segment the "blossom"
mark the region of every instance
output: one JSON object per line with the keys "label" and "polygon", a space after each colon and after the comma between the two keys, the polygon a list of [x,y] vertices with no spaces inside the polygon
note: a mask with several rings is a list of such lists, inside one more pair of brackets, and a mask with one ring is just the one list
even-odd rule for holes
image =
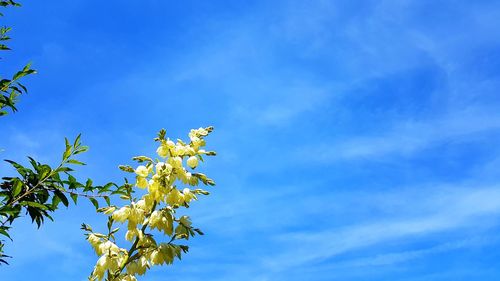
{"label": "blossom", "polygon": [[139,177],[143,177],[143,178],[147,177],[149,173],[149,169],[146,167],[142,165],[136,168],[135,172]]}
{"label": "blossom", "polygon": [[[126,189],[121,194],[123,199],[130,200],[129,204],[119,208],[112,206],[101,208],[101,212],[111,215],[108,224],[109,234],[93,233],[89,227],[87,239],[99,258],[89,279],[93,281],[97,280],[101,281],[106,275],[109,280],[124,281],[137,281],[136,275],[143,275],[152,265],[172,264],[175,256],[180,259],[182,251],[187,252],[187,247],[174,242],[181,239],[188,239],[196,233],[202,233],[192,227],[188,216],[175,217],[177,210],[182,207],[189,207],[189,203],[197,199],[198,194],[206,195],[209,193],[201,189],[190,189],[184,185],[195,186],[201,183],[212,186],[214,182],[202,173],[191,174],[183,165],[185,159],[187,166],[193,169],[197,168],[202,155],[212,156],[216,153],[199,148],[205,146],[204,138],[212,131],[212,127],[192,129],[189,134],[190,143],[186,143],[179,139],[176,143],[159,134],[160,145],[155,151],[163,160],[156,160],[143,156],[135,158],[145,165],[139,165],[134,171],[136,175],[135,187],[146,190],[141,191],[142,197],[135,195],[133,185],[125,185]],[[121,248],[115,242],[116,233],[121,229],[112,227],[114,222],[127,223],[125,238],[134,246]],[[157,230],[171,238],[169,243],[156,243],[153,230]],[[129,253],[125,248],[131,249]]]}
{"label": "blossom", "polygon": [[156,151],[159,156],[163,158],[167,157],[169,154],[169,150],[167,146],[162,144],[162,145],[159,146]]}
{"label": "blossom", "polygon": [[124,222],[128,217],[130,213],[130,208],[129,206],[125,206],[114,212],[112,216],[113,219],[120,222]]}
{"label": "blossom", "polygon": [[197,167],[198,165],[198,158],[196,156],[192,156],[190,157],[189,157],[187,161],[187,165],[193,169]]}
{"label": "blossom", "polygon": [[136,186],[140,188],[146,188],[148,186],[148,182],[146,178],[144,177],[137,176],[136,181]]}

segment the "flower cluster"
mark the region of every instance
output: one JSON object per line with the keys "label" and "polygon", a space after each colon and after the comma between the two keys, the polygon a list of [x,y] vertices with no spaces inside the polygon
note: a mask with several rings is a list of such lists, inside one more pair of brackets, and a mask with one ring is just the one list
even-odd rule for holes
{"label": "flower cluster", "polygon": [[[140,156],[132,158],[142,164],[134,169],[130,166],[119,166],[122,170],[135,174],[135,186],[146,191],[140,198],[134,198],[134,185],[126,183],[126,188],[120,194],[122,199],[129,200],[129,204],[119,208],[110,204],[97,210],[108,215],[108,234],[94,232],[91,227],[85,224],[81,227],[86,231],[87,239],[95,251],[99,258],[88,280],[125,281],[137,280],[137,276],[145,274],[146,270],[155,265],[171,264],[176,256],[179,260],[182,253],[188,252],[188,246],[174,243],[178,240],[188,239],[196,234],[203,234],[199,229],[193,228],[189,216],[176,217],[176,210],[181,207],[188,207],[193,200],[197,200],[197,195],[208,195],[207,191],[197,188],[192,188],[202,183],[206,185],[216,185],[213,181],[205,175],[194,171],[205,156],[214,156],[215,152],[202,149],[205,145],[205,137],[214,129],[210,127],[190,130],[189,134],[190,142],[186,143],[181,140],[173,141],[165,137],[165,130],[161,130],[155,140],[160,144],[156,152],[161,159],[154,159],[144,156]],[[124,238],[132,243],[129,249],[119,247],[114,235],[119,232],[120,228],[113,228],[114,223],[126,223],[127,229]],[[161,242],[154,237],[154,232],[163,234],[167,239]],[[185,186],[181,190],[177,185]]]}

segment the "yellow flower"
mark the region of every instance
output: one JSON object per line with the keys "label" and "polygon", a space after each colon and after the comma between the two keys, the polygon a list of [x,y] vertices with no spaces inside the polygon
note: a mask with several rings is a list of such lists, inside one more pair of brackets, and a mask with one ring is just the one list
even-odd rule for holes
{"label": "yellow flower", "polygon": [[175,143],[169,139],[169,140],[166,141],[166,144],[168,148],[173,148],[175,147]]}
{"label": "yellow flower", "polygon": [[189,157],[187,161],[187,165],[193,169],[197,167],[198,163],[198,158],[196,156],[192,156],[190,157]]}
{"label": "yellow flower", "polygon": [[167,196],[167,203],[172,206],[177,204],[179,205],[183,203],[179,201],[182,199],[181,198],[181,194],[177,188],[173,188],[169,193]]}
{"label": "yellow flower", "polygon": [[132,275],[127,275],[125,276],[120,280],[125,281],[137,281],[136,277]]}
{"label": "yellow flower", "polygon": [[145,177],[137,176],[136,181],[137,179],[136,184],[136,186],[140,188],[146,188],[148,186],[148,182],[146,178]]}
{"label": "yellow flower", "polygon": [[169,153],[169,150],[167,146],[166,145],[162,145],[158,147],[156,151],[159,156],[163,158],[167,157]]}
{"label": "yellow flower", "polygon": [[161,252],[157,250],[156,250],[151,253],[150,259],[152,263],[152,264],[156,265],[161,264],[164,262],[164,258]]}
{"label": "yellow flower", "polygon": [[143,232],[136,228],[135,229],[129,230],[126,232],[125,239],[128,241],[132,241],[136,238],[134,237],[139,237],[140,240],[143,236]]}
{"label": "yellow flower", "polygon": [[126,207],[123,207],[113,213],[112,218],[116,221],[120,222],[124,222],[127,219],[130,214],[130,207],[128,206],[124,206]]}
{"label": "yellow flower", "polygon": [[182,166],[182,158],[178,156],[174,157],[168,159],[169,163],[170,164],[175,168],[181,168]]}
{"label": "yellow flower", "polygon": [[[88,231],[87,239],[96,252],[99,258],[88,280],[101,281],[108,275],[110,279],[118,281],[137,281],[136,275],[142,275],[153,265],[172,264],[175,257],[179,258],[185,248],[167,243],[158,243],[152,233],[147,234],[143,233],[147,227],[152,231],[156,230],[168,236],[189,239],[191,230],[191,222],[188,216],[176,217],[177,208],[189,207],[188,203],[197,199],[198,194],[208,194],[208,192],[195,188],[200,182],[209,183],[214,182],[202,174],[191,174],[189,168],[196,169],[203,154],[211,157],[215,152],[202,149],[205,145],[204,138],[214,129],[211,127],[190,130],[189,137],[191,141],[187,144],[180,140],[175,143],[169,139],[165,139],[162,132],[156,140],[161,141],[161,145],[157,147],[156,152],[162,160],[152,160],[143,165],[139,165],[134,171],[136,175],[136,187],[148,189],[140,192],[143,197],[136,197],[127,205],[119,209],[114,206],[102,208],[98,211],[110,215],[114,222],[127,223],[127,230],[125,234],[125,239],[131,242],[136,241],[134,249],[130,255],[135,258],[129,260],[127,249],[118,247],[114,242],[114,237]],[[190,187],[182,189],[176,186],[177,182]],[[119,229],[112,231],[113,235]],[[121,198],[128,199],[125,195]]]}
{"label": "yellow flower", "polygon": [[99,246],[101,243],[101,239],[94,234],[92,233],[88,235],[87,239],[93,248],[96,253],[99,254]]}
{"label": "yellow flower", "polygon": [[149,172],[148,168],[142,165],[141,165],[136,168],[135,172],[139,177],[143,177],[144,178],[148,176]]}
{"label": "yellow flower", "polygon": [[193,199],[197,199],[195,195],[191,192],[189,188],[185,188],[183,189],[184,201],[188,203]]}
{"label": "yellow flower", "polygon": [[119,252],[119,248],[115,244],[108,240],[108,241],[105,242],[100,244],[98,248],[101,255],[102,254],[107,254],[108,252],[117,253]]}
{"label": "yellow flower", "polygon": [[200,127],[197,131],[197,133],[201,136],[207,136],[209,132],[204,128]]}

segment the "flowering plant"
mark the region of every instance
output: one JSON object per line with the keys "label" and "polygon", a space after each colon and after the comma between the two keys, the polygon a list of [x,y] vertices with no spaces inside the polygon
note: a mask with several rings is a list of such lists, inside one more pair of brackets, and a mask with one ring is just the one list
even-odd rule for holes
{"label": "flowering plant", "polygon": [[[134,169],[130,166],[120,166],[121,170],[135,174],[135,187],[147,191],[139,198],[133,196],[136,190],[133,185],[126,182],[123,189],[117,191],[121,198],[130,202],[121,208],[111,204],[97,210],[108,216],[107,234],[94,232],[89,225],[83,224],[82,228],[86,233],[87,239],[99,257],[98,261],[90,275],[88,280],[125,281],[137,280],[137,275],[143,275],[152,265],[172,264],[176,257],[180,259],[182,253],[187,253],[189,247],[175,242],[182,240],[187,240],[196,234],[204,235],[201,230],[194,228],[188,216],[176,216],[177,210],[182,207],[188,208],[192,201],[197,199],[197,195],[209,195],[207,191],[196,187],[201,183],[212,186],[216,183],[204,174],[193,172],[203,160],[203,156],[214,156],[215,152],[202,149],[205,145],[205,137],[212,131],[213,127],[192,129],[189,134],[190,142],[186,143],[181,140],[173,141],[165,137],[166,130],[161,130],[155,140],[160,143],[156,152],[161,159],[154,159],[144,156],[133,157],[140,165]],[[124,236],[131,244],[128,250],[119,246],[115,236],[121,229],[113,227],[116,222],[128,225]],[[161,233],[166,239],[159,238],[153,234]],[[178,185],[186,186],[181,190]]]}

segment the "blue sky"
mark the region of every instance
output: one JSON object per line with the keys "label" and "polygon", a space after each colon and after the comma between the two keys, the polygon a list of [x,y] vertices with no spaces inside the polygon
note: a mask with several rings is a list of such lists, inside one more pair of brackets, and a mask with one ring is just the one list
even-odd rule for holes
{"label": "blue sky", "polygon": [[[247,281],[406,280],[497,280],[500,276],[500,120],[498,91],[500,84],[500,2],[483,0],[469,1],[346,1],[75,1],[27,1],[22,8],[8,10],[2,24],[13,26],[11,52],[4,57],[2,73],[10,73],[30,60],[39,73],[25,80],[30,92],[19,103],[19,112],[0,120],[2,159],[22,160],[27,155],[55,165],[63,148],[63,138],[83,133],[83,142],[92,148],[82,159],[89,164],[78,171],[79,178],[92,177],[95,182],[120,181],[123,176],[116,165],[130,163],[131,156],[155,153],[152,139],[160,128],[166,128],[169,136],[185,138],[189,129],[212,124],[216,129],[207,143],[220,154],[206,163],[204,169],[218,184],[210,196],[194,204],[189,213],[206,235],[190,242],[191,252],[173,266],[157,268],[140,280],[232,280]],[[5,280],[85,280],[96,260],[79,227],[83,221],[97,227],[105,221],[95,215],[92,205],[85,203],[56,213],[56,223],[48,223],[39,231],[25,219],[14,224],[13,241],[5,250],[16,258],[0,270]],[[10,168],[2,164],[0,173],[11,173]]]}

